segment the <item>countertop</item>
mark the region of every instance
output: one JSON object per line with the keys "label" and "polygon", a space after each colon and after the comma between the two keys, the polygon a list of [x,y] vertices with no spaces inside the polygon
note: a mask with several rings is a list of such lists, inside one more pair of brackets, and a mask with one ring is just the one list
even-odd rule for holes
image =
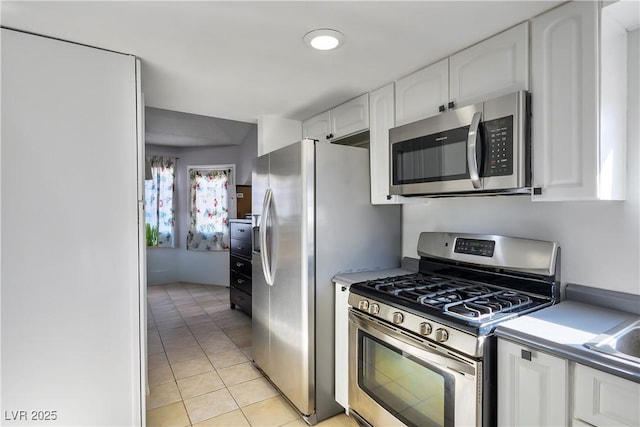
{"label": "countertop", "polygon": [[496,335],[524,345],[530,345],[544,351],[582,364],[603,371],[640,383],[640,364],[635,363],[611,356],[586,348],[583,344],[623,322],[630,319],[638,319],[637,315],[631,313],[571,300],[567,300],[552,306],[512,320],[501,323],[496,330]]}

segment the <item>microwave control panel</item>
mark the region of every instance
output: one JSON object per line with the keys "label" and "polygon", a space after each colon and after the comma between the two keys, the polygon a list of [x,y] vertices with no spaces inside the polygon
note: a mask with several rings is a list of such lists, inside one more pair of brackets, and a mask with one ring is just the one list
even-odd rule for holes
{"label": "microwave control panel", "polygon": [[486,140],[486,149],[484,171],[483,176],[489,177],[492,176],[507,176],[513,174],[513,116],[509,116],[501,118],[487,121],[484,122]]}

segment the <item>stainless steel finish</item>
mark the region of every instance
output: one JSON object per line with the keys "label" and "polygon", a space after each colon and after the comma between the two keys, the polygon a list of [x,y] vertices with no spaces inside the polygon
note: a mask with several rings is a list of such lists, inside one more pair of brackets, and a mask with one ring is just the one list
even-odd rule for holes
{"label": "stainless steel finish", "polygon": [[270,331],[270,287],[267,283],[262,270],[262,256],[259,225],[262,221],[262,209],[265,194],[270,185],[269,176],[269,156],[258,157],[254,162],[252,178],[252,213],[256,219],[254,238],[258,237],[253,241],[254,249],[252,257],[252,356],[256,364],[260,366],[265,372],[271,372]]}
{"label": "stainless steel finish", "polygon": [[404,317],[403,313],[399,312],[394,312],[392,315],[392,322],[395,324],[399,325],[403,323]]}
{"label": "stainless steel finish", "polygon": [[508,176],[479,177],[480,188],[473,174],[473,164],[470,160],[470,146],[467,151],[468,165],[471,178],[451,181],[429,182],[398,185],[393,184],[394,159],[390,155],[390,195],[420,195],[430,197],[446,196],[451,193],[455,195],[478,195],[479,191],[484,195],[530,193],[530,167],[526,146],[528,142],[527,127],[528,118],[527,99],[527,91],[520,91],[480,103],[448,111],[444,113],[405,125],[390,129],[389,134],[390,153],[394,152],[392,145],[406,140],[466,126],[474,127],[474,119],[480,114],[483,121],[487,121],[513,115],[512,151],[513,155],[513,174]]}
{"label": "stainless steel finish", "polygon": [[432,332],[432,328],[431,324],[427,323],[428,322],[424,322],[419,325],[419,333],[424,336],[427,336],[431,334]]}
{"label": "stainless steel finish", "polygon": [[[471,234],[436,232],[422,232],[419,238],[417,251],[419,255],[463,262],[473,264],[547,276],[553,276],[556,271],[556,262],[560,249],[558,243],[538,240],[492,235]],[[489,240],[495,241],[495,248],[493,258],[454,252],[455,242],[458,238]]]}
{"label": "stainless steel finish", "polygon": [[358,330],[362,331],[399,350],[405,355],[424,362],[450,374],[455,378],[455,397],[455,411],[454,418],[457,426],[481,426],[482,393],[478,393],[482,379],[482,363],[458,354],[453,355],[452,351],[417,337],[411,339],[398,329],[390,325],[383,325],[368,315],[350,309],[349,318],[349,407],[372,425],[379,426],[399,425],[399,420],[374,400],[363,390],[359,387],[358,378],[358,361],[361,357],[358,353]]}
{"label": "stainless steel finish", "polygon": [[442,343],[447,341],[449,337],[447,330],[441,328],[437,328],[435,332],[435,340],[438,342]]}
{"label": "stainless steel finish", "polygon": [[[422,120],[390,129],[389,134],[389,140],[390,146],[389,153],[392,153],[393,144],[399,142],[429,134],[440,132],[463,126],[470,124],[473,117],[476,112],[482,112],[482,104],[475,104],[454,110],[453,110]],[[414,184],[393,185],[393,159],[390,154],[390,194],[393,195],[397,194],[401,195],[432,194],[456,192],[467,192],[474,191],[474,187],[469,179],[450,181],[418,183]]]}
{"label": "stainless steel finish", "polygon": [[640,366],[640,319],[633,319],[622,323],[600,335],[596,337],[591,341],[583,345],[589,349],[634,362]]}
{"label": "stainless steel finish", "polygon": [[[268,378],[311,424],[339,413],[342,409],[334,400],[334,287],[331,279],[336,273],[353,269],[367,270],[397,266],[400,249],[400,209],[396,206],[371,206],[369,199],[368,151],[362,149],[305,139],[258,158],[253,178],[253,215],[260,215],[261,230],[253,261],[253,311],[252,350],[256,364]],[[269,286],[261,267],[267,245],[266,265],[271,265],[274,286]],[[271,202],[267,211],[261,206],[268,189],[272,191]],[[380,240],[390,244],[380,245]]]}
{"label": "stainless steel finish", "polygon": [[369,306],[369,301],[367,300],[362,300],[358,302],[358,308],[364,311],[368,310]]}
{"label": "stainless steel finish", "polygon": [[380,307],[378,304],[374,303],[372,303],[369,309],[369,313],[374,314],[374,315],[379,313],[380,309]]}
{"label": "stainless steel finish", "polygon": [[[400,327],[417,335],[421,335],[422,324],[427,320],[433,330],[440,329],[446,329],[448,334],[447,346],[472,357],[483,357],[483,351],[482,342],[474,335],[468,332],[457,329],[431,318],[426,319],[425,315],[416,315],[410,312],[403,312],[403,321]],[[360,300],[366,299],[369,305],[375,303],[379,305],[380,311],[375,317],[394,324],[393,320],[394,314],[398,312],[397,308],[379,301],[375,301],[362,296],[350,292],[348,302],[351,307],[358,307]]]}
{"label": "stainless steel finish", "polygon": [[526,147],[527,143],[527,123],[529,119],[527,105],[527,92],[521,91],[490,100],[484,103],[484,109],[483,120],[486,121],[503,117],[513,114],[513,124],[514,132],[512,136],[513,144],[512,148],[514,163],[512,176],[495,176],[483,178],[483,190],[488,191],[504,189],[511,189],[526,188],[531,186],[530,177],[530,168],[527,159]]}
{"label": "stainless steel finish", "polygon": [[479,176],[478,165],[476,154],[478,135],[478,129],[482,115],[479,111],[474,114],[470,125],[467,142],[467,164],[471,181],[475,189],[482,189],[482,183]]}
{"label": "stainless steel finish", "polygon": [[267,240],[268,229],[271,225],[269,219],[270,219],[270,215],[272,199],[272,191],[269,187],[266,191],[263,204],[263,213],[259,230],[260,230],[259,238],[262,243],[263,241],[262,251],[261,264],[266,283],[271,286],[273,285],[272,265],[271,258],[273,253],[273,249],[268,239]]}

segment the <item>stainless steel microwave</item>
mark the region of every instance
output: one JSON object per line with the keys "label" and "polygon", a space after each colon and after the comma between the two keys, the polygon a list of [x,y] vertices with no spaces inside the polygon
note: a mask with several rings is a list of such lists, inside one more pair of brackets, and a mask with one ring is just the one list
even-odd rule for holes
{"label": "stainless steel microwave", "polygon": [[480,103],[448,111],[439,115],[390,129],[390,194],[409,196],[441,196],[531,193],[530,94],[524,90]]}

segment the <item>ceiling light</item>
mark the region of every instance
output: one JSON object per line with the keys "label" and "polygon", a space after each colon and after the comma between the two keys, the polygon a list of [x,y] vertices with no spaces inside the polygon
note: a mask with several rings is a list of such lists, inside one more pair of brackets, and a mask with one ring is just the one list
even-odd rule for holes
{"label": "ceiling light", "polygon": [[304,41],[312,47],[319,50],[330,50],[336,48],[344,42],[344,35],[338,31],[330,29],[316,29],[305,34]]}

